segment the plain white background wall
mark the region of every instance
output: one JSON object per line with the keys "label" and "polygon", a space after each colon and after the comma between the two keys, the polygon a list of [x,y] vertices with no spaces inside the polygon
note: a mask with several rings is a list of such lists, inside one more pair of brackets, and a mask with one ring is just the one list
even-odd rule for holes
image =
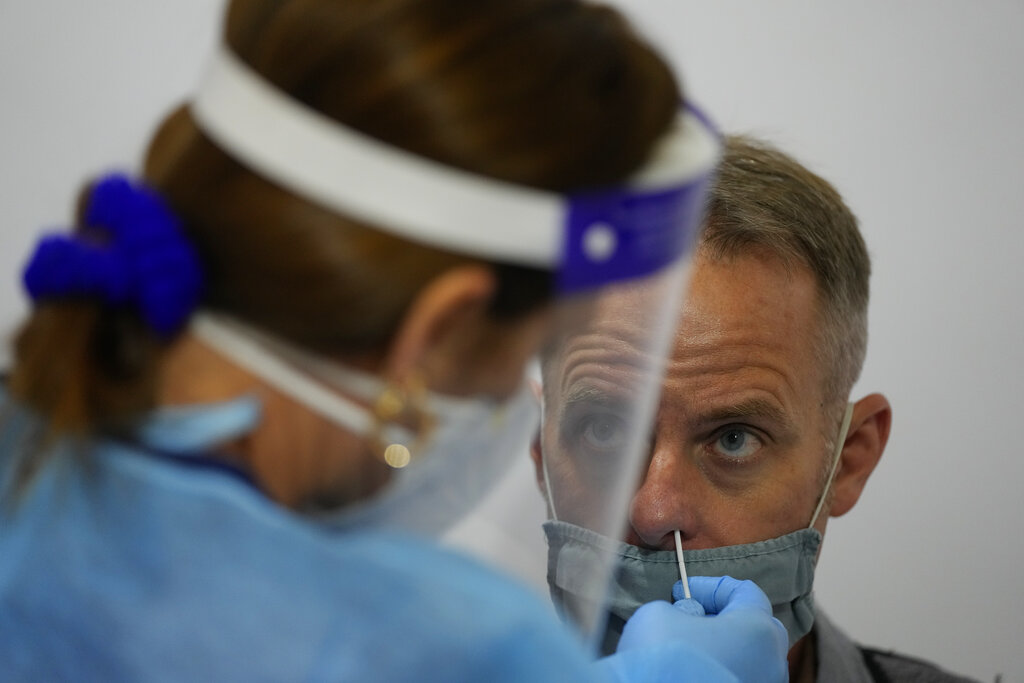
{"label": "plain white background wall", "polygon": [[[622,6],[682,70],[687,89],[726,130],[751,132],[770,139],[836,184],[859,217],[875,263],[868,362],[855,394],[883,390],[895,406],[894,430],[886,455],[856,509],[831,524],[818,575],[818,598],[857,639],[921,656],[984,680],[1024,681],[1024,589],[1021,585],[1024,458],[1018,457],[1024,339],[1019,263],[1024,259],[1024,184],[1022,178],[1024,103],[1024,4],[1011,0],[965,3],[948,0],[843,3],[661,0],[619,0]],[[103,169],[136,167],[145,140],[158,118],[192,88],[217,31],[220,3],[209,0],[94,0],[88,4],[63,0],[0,1],[0,331],[8,332],[25,310],[16,276],[38,228],[66,223],[79,182]],[[536,543],[539,501],[524,465],[495,505],[514,505],[523,527],[511,533]]]}

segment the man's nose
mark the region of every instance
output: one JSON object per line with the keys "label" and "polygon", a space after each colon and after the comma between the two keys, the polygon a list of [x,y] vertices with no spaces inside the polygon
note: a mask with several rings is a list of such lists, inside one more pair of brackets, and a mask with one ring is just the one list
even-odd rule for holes
{"label": "man's nose", "polygon": [[675,549],[674,531],[678,529],[683,539],[693,537],[697,531],[699,502],[699,472],[680,450],[664,445],[656,446],[640,485],[631,503],[630,512],[630,527],[625,542],[645,548],[664,550]]}

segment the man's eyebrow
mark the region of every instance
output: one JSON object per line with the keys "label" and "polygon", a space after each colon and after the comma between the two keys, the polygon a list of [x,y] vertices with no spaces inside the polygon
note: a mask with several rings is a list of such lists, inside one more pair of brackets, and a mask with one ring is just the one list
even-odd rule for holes
{"label": "man's eyebrow", "polygon": [[580,404],[590,404],[616,406],[630,403],[629,397],[623,394],[611,393],[588,384],[582,383],[574,385],[561,401],[564,406],[569,407]]}
{"label": "man's eyebrow", "polygon": [[699,413],[699,419],[706,423],[718,423],[757,417],[771,421],[785,429],[793,429],[793,424],[791,420],[777,403],[761,398],[756,397],[743,400],[733,404],[713,408]]}

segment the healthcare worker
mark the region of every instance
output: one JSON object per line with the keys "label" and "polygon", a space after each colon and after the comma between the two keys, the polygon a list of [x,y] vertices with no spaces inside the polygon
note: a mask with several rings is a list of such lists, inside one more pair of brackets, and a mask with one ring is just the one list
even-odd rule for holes
{"label": "healthcare worker", "polygon": [[[531,593],[483,562],[442,547],[435,535],[472,508],[514,457],[522,457],[539,412],[523,375],[537,348],[591,321],[609,291],[641,287],[645,361],[630,369],[636,404],[624,419],[631,441],[620,456],[593,463],[587,475],[610,482],[590,507],[605,524],[622,524],[657,390],[679,284],[718,141],[699,115],[686,108],[668,67],[612,11],[573,0],[234,0],[227,11],[225,38],[195,96],[162,124],[149,146],[143,178],[105,175],[84,189],[74,229],[42,238],[23,275],[35,307],[15,341],[15,360],[0,407],[0,657],[3,677],[15,680],[384,680],[522,681],[783,680],[786,636],[754,585],[719,577],[693,585],[695,600],[647,605],[629,622],[617,653],[595,663],[585,645]],[[597,553],[575,580],[596,598],[571,616],[584,640],[595,635],[613,560]],[[582,358],[572,386],[583,397],[593,376]],[[588,440],[595,426],[580,423],[564,438]]]}

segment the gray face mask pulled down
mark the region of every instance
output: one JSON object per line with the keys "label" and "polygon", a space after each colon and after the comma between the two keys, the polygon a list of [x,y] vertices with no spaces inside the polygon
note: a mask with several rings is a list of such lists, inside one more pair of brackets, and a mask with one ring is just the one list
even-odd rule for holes
{"label": "gray face mask pulled down", "polygon": [[[676,552],[645,549],[608,538],[590,530],[558,520],[557,516],[543,525],[548,543],[548,582],[553,601],[563,615],[572,616],[582,604],[594,605],[606,599],[608,618],[601,648],[604,654],[614,653],[626,622],[641,605],[657,600],[672,601],[672,586],[680,577]],[[807,527],[775,538],[744,544],[685,551],[685,565],[689,576],[726,576],[755,582],[768,597],[775,617],[786,627],[791,647],[811,630],[814,621],[813,588],[814,570],[822,538],[814,526],[822,510],[837,470],[853,411],[853,404],[848,404],[841,424],[825,486]],[[611,579],[607,596],[594,594],[595,586],[605,585],[592,580],[593,567],[603,567],[609,554],[617,559],[616,569]],[[545,463],[544,475],[549,502],[553,500]]]}
{"label": "gray face mask pulled down", "polygon": [[[588,568],[597,564],[597,558],[613,553],[618,560],[607,598],[608,620],[601,648],[606,655],[614,652],[626,622],[641,605],[656,600],[672,600],[672,586],[679,578],[679,568],[675,552],[649,550],[613,540],[586,529],[562,521],[548,521],[543,525],[549,546],[548,581],[553,601],[563,612],[573,613],[576,604],[602,601],[606,596],[592,594],[594,582],[587,580]],[[685,551],[687,573],[691,576],[730,576],[754,581],[767,595],[773,607],[773,613],[787,629],[791,646],[810,631],[814,618],[812,589],[816,555],[821,542],[821,534],[813,528],[805,528],[777,538],[746,544]]]}

